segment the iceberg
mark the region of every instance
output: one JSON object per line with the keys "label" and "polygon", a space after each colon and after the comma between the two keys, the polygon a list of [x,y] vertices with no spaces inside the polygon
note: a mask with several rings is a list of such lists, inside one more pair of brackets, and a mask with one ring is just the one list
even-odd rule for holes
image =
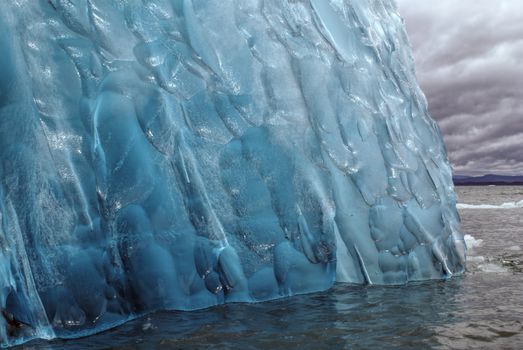
{"label": "iceberg", "polygon": [[428,113],[426,101],[417,83],[411,51],[402,19],[393,0],[108,0],[19,0],[0,3],[0,343],[5,347],[36,338],[73,338],[98,332],[157,309],[192,310],[229,302],[255,302],[328,289],[337,281],[364,284],[393,285],[429,279],[446,279],[465,270],[465,245],[460,228],[449,163],[439,129]]}

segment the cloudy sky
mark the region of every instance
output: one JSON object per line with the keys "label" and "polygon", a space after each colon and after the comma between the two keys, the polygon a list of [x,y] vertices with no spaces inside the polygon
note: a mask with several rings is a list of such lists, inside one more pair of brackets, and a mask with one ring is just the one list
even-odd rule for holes
{"label": "cloudy sky", "polygon": [[428,100],[431,113],[442,129],[455,172],[459,174],[478,174],[491,173],[523,175],[523,0],[397,0],[401,13],[405,20],[414,50],[418,78]]}

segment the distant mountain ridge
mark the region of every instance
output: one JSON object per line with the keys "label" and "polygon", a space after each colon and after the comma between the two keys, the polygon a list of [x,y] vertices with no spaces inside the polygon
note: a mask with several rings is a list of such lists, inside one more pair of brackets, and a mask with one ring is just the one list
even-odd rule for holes
{"label": "distant mountain ridge", "polygon": [[459,186],[476,185],[523,185],[523,176],[512,176],[491,174],[487,174],[482,176],[476,176],[454,175],[453,178],[454,184]]}

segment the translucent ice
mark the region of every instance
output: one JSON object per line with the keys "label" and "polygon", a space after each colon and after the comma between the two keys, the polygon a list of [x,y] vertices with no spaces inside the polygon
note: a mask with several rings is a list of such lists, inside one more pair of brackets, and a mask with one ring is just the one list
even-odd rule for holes
{"label": "translucent ice", "polygon": [[4,346],[36,337],[74,337],[103,330],[149,311],[159,309],[190,310],[232,301],[254,302],[329,288],[336,281],[375,284],[401,284],[411,281],[446,278],[463,270],[465,249],[455,205],[451,173],[438,127],[427,114],[426,102],[416,82],[410,50],[402,22],[393,0],[135,0],[19,0],[0,3],[0,340]]}

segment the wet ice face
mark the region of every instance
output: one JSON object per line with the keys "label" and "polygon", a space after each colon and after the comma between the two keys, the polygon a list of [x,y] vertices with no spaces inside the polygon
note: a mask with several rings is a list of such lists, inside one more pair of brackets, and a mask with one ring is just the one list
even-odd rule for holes
{"label": "wet ice face", "polygon": [[152,1],[142,5],[131,1],[66,1],[2,3],[0,103],[0,236],[3,249],[0,253],[0,337],[5,345],[33,337],[79,336],[105,329],[142,313],[160,308],[190,310],[232,301],[259,301],[329,288],[335,280],[371,284],[401,284],[411,281],[446,278],[463,270],[464,253],[448,162],[437,127],[427,114],[425,100],[416,83],[410,53],[401,20],[392,1],[361,2],[357,1]]}

